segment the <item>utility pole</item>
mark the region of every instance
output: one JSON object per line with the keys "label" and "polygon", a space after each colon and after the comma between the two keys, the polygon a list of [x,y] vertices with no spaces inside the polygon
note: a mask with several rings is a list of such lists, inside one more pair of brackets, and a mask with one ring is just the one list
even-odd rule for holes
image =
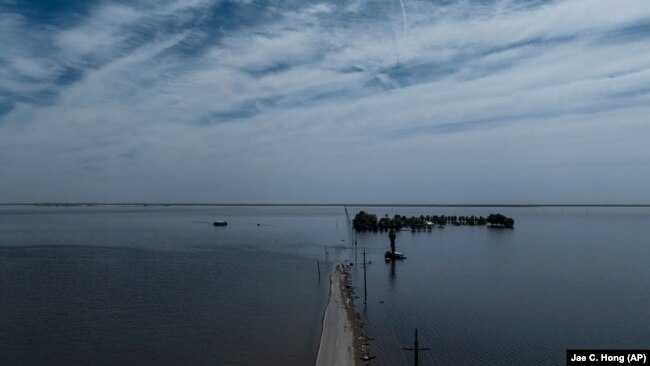
{"label": "utility pole", "polygon": [[414,366],[418,366],[419,359],[418,361],[418,355],[419,351],[425,350],[429,350],[431,349],[427,347],[423,348],[420,348],[418,342],[418,332],[416,327],[415,332],[415,338],[414,347],[412,348],[403,348],[403,350],[413,351],[414,353]]}
{"label": "utility pole", "polygon": [[391,229],[389,233],[389,237],[391,244],[391,253],[392,257],[391,259],[395,260],[395,250],[396,252],[395,245],[396,233]]}

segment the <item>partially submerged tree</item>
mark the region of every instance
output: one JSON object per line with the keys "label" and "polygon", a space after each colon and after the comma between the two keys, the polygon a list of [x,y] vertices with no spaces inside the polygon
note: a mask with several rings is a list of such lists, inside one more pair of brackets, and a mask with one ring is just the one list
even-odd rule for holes
{"label": "partially submerged tree", "polygon": [[372,231],[377,230],[378,227],[377,216],[373,214],[369,214],[363,211],[358,212],[353,220],[353,225],[354,229],[358,232],[363,231]]}
{"label": "partially submerged tree", "polygon": [[496,226],[501,227],[510,228],[514,227],[514,219],[505,216],[501,214],[491,214],[487,217],[486,221],[492,226]]}

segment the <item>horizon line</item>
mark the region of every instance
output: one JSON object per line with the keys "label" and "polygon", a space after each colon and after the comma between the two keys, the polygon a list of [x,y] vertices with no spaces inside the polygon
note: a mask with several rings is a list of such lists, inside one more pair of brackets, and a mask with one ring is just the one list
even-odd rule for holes
{"label": "horizon line", "polygon": [[546,204],[536,203],[516,204],[504,203],[482,204],[439,203],[424,203],[420,204],[414,203],[231,203],[165,203],[143,202],[114,202],[110,203],[100,202],[34,202],[32,203],[0,203],[0,206],[67,206],[71,207],[78,206],[177,206],[240,206],[244,207],[265,206],[284,206],[288,207],[292,206],[303,207],[313,206],[330,207],[346,206],[355,207],[650,207],[649,203],[633,204],[609,203],[591,203],[587,204],[575,203],[560,203]]}

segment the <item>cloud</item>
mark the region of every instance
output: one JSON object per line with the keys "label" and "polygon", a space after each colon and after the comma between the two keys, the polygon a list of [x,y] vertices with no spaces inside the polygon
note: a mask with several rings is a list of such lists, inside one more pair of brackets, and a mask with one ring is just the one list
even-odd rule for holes
{"label": "cloud", "polygon": [[[404,20],[399,2],[304,2],[285,6],[246,1],[221,1],[101,3],[83,12],[68,9],[63,23],[45,24],[14,8],[0,13],[0,147],[0,201],[29,201],[320,202],[362,201],[423,202],[636,202],[647,200],[649,189],[639,182],[647,181],[649,168],[647,140],[650,130],[646,121],[650,99],[650,42],[643,35],[650,23],[650,5],[645,1],[561,1],[503,1],[487,2],[461,1],[445,5],[424,1],[407,1],[408,32],[403,32]],[[624,182],[626,191],[615,189]]]}
{"label": "cloud", "polygon": [[109,52],[118,44],[126,40],[127,34],[120,32],[123,28],[133,24],[142,18],[142,14],[137,12],[133,8],[122,5],[108,4],[100,7],[95,14],[80,25],[57,33],[55,39],[55,43],[64,53],[79,57],[90,55],[100,54],[104,52]]}

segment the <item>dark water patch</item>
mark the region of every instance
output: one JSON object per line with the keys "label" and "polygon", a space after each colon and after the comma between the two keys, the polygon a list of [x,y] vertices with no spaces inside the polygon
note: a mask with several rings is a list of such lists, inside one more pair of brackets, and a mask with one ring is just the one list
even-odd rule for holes
{"label": "dark water patch", "polygon": [[[263,364],[272,359],[274,363],[301,365],[312,361],[319,335],[318,323],[322,309],[324,285],[318,283],[311,262],[298,257],[273,254],[254,256],[249,252],[223,248],[198,253],[137,250],[118,248],[90,248],[70,246],[44,248],[12,248],[1,251],[21,251],[21,257],[4,257],[1,276],[0,327],[0,351],[6,364],[61,364],[131,365],[154,364],[161,365],[184,364]],[[243,352],[247,345],[255,345],[256,352]]]}
{"label": "dark water patch", "polygon": [[[328,287],[327,280],[318,280],[317,259],[324,274],[343,252],[334,248],[325,253],[325,247],[340,241],[336,220],[342,220],[342,211],[335,209],[278,209],[244,208],[91,207],[77,208],[9,208],[1,208],[0,238],[0,352],[3,364],[56,365],[154,365],[313,364],[316,353]],[[211,222],[216,217],[225,218],[232,224],[223,229],[191,221]],[[272,222],[273,227],[257,231],[256,222]],[[19,211],[13,215],[4,210]]]}

